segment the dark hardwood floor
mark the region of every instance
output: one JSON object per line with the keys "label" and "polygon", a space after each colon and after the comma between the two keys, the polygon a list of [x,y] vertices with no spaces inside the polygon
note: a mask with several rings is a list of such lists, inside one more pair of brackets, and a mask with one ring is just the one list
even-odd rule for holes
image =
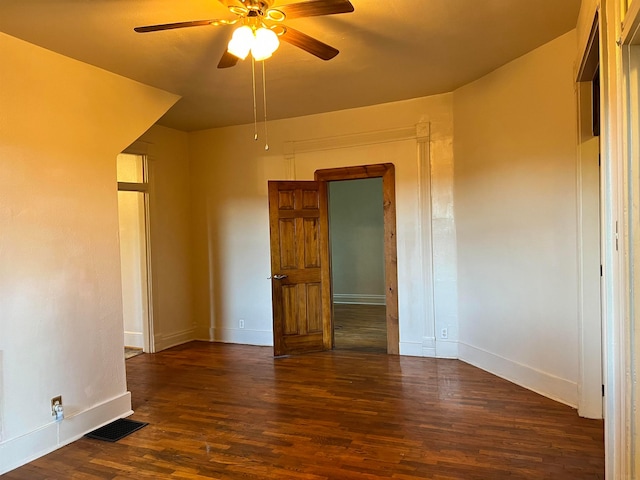
{"label": "dark hardwood floor", "polygon": [[5,475],[3,480],[92,479],[270,479],[287,480],[366,479],[510,480],[519,479],[579,480],[604,478],[603,422],[578,418],[576,411],[464,363],[453,360],[393,356],[339,350],[274,360],[271,348],[194,342],[153,355],[143,354],[125,361],[135,414],[130,417],[150,424],[116,443],[82,439]]}
{"label": "dark hardwood floor", "polygon": [[336,350],[350,350],[374,353],[386,353],[387,347],[385,305],[334,304],[334,341]]}

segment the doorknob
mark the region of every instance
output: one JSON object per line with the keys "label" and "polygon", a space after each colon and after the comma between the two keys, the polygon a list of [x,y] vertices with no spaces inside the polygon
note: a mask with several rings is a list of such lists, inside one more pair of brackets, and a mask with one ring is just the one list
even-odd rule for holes
{"label": "doorknob", "polygon": [[277,275],[273,275],[273,277],[269,277],[268,279],[272,279],[279,280],[286,278],[287,278],[287,275],[283,274],[275,274]]}

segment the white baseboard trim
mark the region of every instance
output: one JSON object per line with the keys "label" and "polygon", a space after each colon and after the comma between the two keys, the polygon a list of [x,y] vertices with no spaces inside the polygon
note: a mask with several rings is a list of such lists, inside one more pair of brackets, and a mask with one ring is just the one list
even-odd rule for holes
{"label": "white baseboard trim", "polygon": [[431,358],[436,357],[436,341],[435,337],[423,337],[422,346],[422,356]]}
{"label": "white baseboard trim", "polygon": [[554,400],[577,409],[578,392],[577,383],[564,379],[491,353],[479,348],[460,342],[458,343],[459,359],[518,385]]}
{"label": "white baseboard trim", "polygon": [[601,396],[599,391],[597,395],[584,395],[582,396],[578,406],[578,412],[579,416],[586,418],[593,419],[603,419],[603,401],[604,397]]}
{"label": "white baseboard trim", "polygon": [[386,305],[386,300],[385,295],[355,294],[333,294],[333,303],[338,304],[354,304],[377,305]]}
{"label": "white baseboard trim", "polygon": [[160,351],[179,345],[195,340],[195,328],[189,329],[169,334],[159,334],[154,336],[154,348],[156,352]]}
{"label": "white baseboard trim", "polygon": [[273,346],[273,335],[272,331],[266,331],[247,329],[215,328],[213,328],[211,332],[212,341],[217,342],[240,344],[260,346]]}
{"label": "white baseboard trim", "polygon": [[423,356],[422,343],[414,342],[399,342],[399,354],[402,356],[408,356],[421,357]]}
{"label": "white baseboard trim", "polygon": [[82,437],[83,435],[115,420],[132,414],[130,392],[126,392],[115,398],[81,412],[65,413],[65,418],[59,422],[53,421],[37,429],[18,437],[6,440],[0,444],[0,475],[21,466],[64,446]]}
{"label": "white baseboard trim", "polygon": [[144,340],[142,332],[138,332],[124,331],[124,341],[125,341],[124,345],[128,347],[144,348]]}
{"label": "white baseboard trim", "polygon": [[423,357],[432,357],[454,359],[458,359],[458,343],[454,341],[442,340],[438,340],[434,337],[423,337],[422,343],[412,342],[400,342],[400,355]]}
{"label": "white baseboard trim", "polygon": [[459,351],[458,342],[449,340],[438,339],[435,343],[435,356],[438,358],[455,359],[459,359]]}

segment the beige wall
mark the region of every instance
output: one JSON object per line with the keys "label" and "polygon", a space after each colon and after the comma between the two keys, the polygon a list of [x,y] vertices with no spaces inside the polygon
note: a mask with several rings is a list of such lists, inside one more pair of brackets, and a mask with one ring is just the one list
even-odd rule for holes
{"label": "beige wall", "polygon": [[460,310],[460,357],[466,360],[568,404],[577,405],[578,360],[578,316],[576,150],[576,110],[573,70],[577,34],[573,31],[537,49],[454,93],[455,143],[455,188]]}
{"label": "beige wall", "polygon": [[[400,349],[403,354],[420,355],[436,350],[431,282],[433,275],[429,261],[422,261],[424,251],[429,250],[432,224],[429,212],[430,178],[433,172],[434,190],[432,200],[437,209],[434,215],[438,221],[435,248],[442,268],[437,296],[440,318],[451,325],[453,334],[456,330],[455,264],[454,251],[455,232],[452,227],[452,95],[443,95],[363,108],[277,121],[269,123],[269,151],[265,152],[262,141],[254,142],[252,126],[231,127],[190,133],[194,237],[194,305],[199,338],[270,345],[272,338],[270,268],[267,181],[279,179],[312,179],[315,169],[388,162],[396,164],[400,330]],[[422,140],[431,151],[419,156],[417,146]],[[428,125],[418,135],[416,125],[420,123]],[[240,319],[245,321],[245,329],[238,328]]]}
{"label": "beige wall", "polygon": [[[99,425],[130,412],[130,399],[126,388],[123,353],[123,329],[119,263],[116,169],[116,155],[149,127],[176,101],[177,97],[56,54],[0,33],[0,182],[0,422],[0,473],[68,442]],[[54,424],[49,403],[55,395],[62,395],[66,419]]]}

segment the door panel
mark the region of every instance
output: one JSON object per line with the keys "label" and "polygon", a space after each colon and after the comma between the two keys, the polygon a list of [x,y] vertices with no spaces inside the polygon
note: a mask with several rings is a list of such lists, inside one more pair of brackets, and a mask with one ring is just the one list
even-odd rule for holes
{"label": "door panel", "polygon": [[321,314],[322,310],[321,287],[319,283],[317,284],[308,284],[306,287],[306,306],[308,323],[307,326],[307,331],[311,333],[322,333],[322,318]]}
{"label": "door panel", "polygon": [[319,223],[318,219],[312,218],[305,218],[303,221],[303,240],[300,244],[304,246],[304,264],[305,268],[320,268],[320,247],[318,235],[319,229]]}
{"label": "door panel", "polygon": [[328,245],[328,227],[326,193],[326,183],[309,181],[270,181],[268,185],[270,222],[274,344],[274,355],[280,355],[309,352],[330,349],[332,344],[330,271]]}
{"label": "door panel", "polygon": [[280,259],[280,269],[292,269],[296,268],[296,257],[294,248],[296,244],[295,235],[295,219],[279,219],[279,227]]}

